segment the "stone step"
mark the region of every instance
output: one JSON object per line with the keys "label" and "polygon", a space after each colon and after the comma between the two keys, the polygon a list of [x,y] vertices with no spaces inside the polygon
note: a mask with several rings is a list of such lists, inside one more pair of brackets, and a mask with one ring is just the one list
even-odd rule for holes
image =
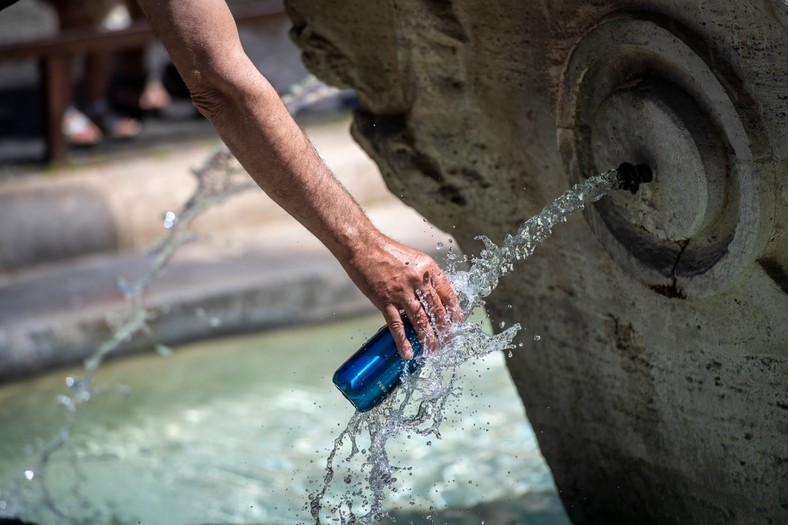
{"label": "stone step", "polygon": [[[0,380],[8,380],[87,359],[113,333],[113,319],[128,308],[116,282],[120,276],[130,283],[150,270],[144,250],[166,232],[160,221],[164,210],[179,210],[193,186],[190,169],[198,167],[214,151],[215,145],[196,144],[162,155],[153,155],[120,164],[109,163],[18,180],[0,187],[0,198],[23,194],[36,204],[25,217],[13,216],[0,229],[0,238],[7,239],[15,227],[19,244],[1,244],[11,251],[26,249],[29,254],[51,253],[0,274]],[[286,325],[328,321],[371,312],[373,307],[351,282],[339,264],[317,240],[255,188],[206,213],[193,223],[198,240],[181,248],[175,258],[145,295],[145,304],[152,316],[150,330],[123,343],[113,355],[149,349],[158,344],[170,345],[194,339]],[[421,216],[389,195],[375,167],[348,136],[346,122],[307,128],[308,134],[323,158],[369,213],[370,218],[382,231],[402,242],[430,253],[438,242],[448,243],[449,236],[427,224]],[[75,210],[47,210],[47,200],[29,197],[39,192],[67,200],[88,189],[95,197],[92,207],[78,201],[67,204]],[[118,243],[96,250],[83,249],[90,237],[111,230]]]}
{"label": "stone step", "polygon": [[[220,144],[215,141],[174,146],[132,159],[109,159],[95,164],[33,174],[2,182],[0,189],[0,271],[13,271],[89,254],[116,252],[127,253],[144,249],[164,232],[161,219],[166,211],[178,211],[194,190],[197,182],[191,171],[202,166]],[[376,167],[349,137],[349,120],[345,117],[337,121],[308,126],[305,130],[329,166],[362,205],[394,200],[381,181]],[[260,191],[253,190],[232,198],[225,204],[208,211],[195,222],[193,229],[198,234],[236,234],[258,228],[267,223],[290,218]]]}

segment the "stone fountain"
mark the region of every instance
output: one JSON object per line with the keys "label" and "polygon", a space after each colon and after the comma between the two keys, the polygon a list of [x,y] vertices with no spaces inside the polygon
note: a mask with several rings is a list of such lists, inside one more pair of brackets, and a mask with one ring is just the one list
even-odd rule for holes
{"label": "stone fountain", "polygon": [[788,6],[784,0],[691,3],[666,0],[537,1],[339,0],[288,0],[293,35],[309,68],[325,81],[357,90],[362,106],[354,115],[353,135],[378,164],[392,192],[456,238],[466,253],[479,252],[478,234],[500,239],[573,183],[626,161],[650,165],[656,181],[633,196],[611,196],[563,227],[496,290],[488,305],[494,324],[522,322],[527,349],[508,361],[510,370],[571,519],[577,523],[776,523],[788,520],[785,464],[788,460],[788,119]]}

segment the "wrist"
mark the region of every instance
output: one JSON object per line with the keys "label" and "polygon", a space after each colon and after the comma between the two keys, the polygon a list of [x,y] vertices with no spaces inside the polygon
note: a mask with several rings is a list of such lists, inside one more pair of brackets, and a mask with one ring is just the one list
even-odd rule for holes
{"label": "wrist", "polygon": [[344,261],[351,266],[364,265],[374,254],[385,250],[390,240],[381,232],[364,216],[362,219],[349,222],[347,227],[343,229],[337,243],[337,250],[333,252],[340,261]]}

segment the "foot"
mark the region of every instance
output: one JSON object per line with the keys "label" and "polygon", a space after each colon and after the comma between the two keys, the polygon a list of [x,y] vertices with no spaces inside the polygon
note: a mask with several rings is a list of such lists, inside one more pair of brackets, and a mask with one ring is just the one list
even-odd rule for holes
{"label": "foot", "polygon": [[62,132],[68,144],[78,146],[91,146],[99,143],[103,140],[103,135],[100,129],[83,113],[78,110],[73,106],[69,106],[65,111],[62,122]]}
{"label": "foot", "polygon": [[170,105],[171,101],[170,95],[160,80],[155,79],[147,81],[143,84],[129,82],[119,85],[115,88],[112,96],[113,106],[127,112],[128,114],[140,117],[144,115],[158,115]]}
{"label": "foot", "polygon": [[171,102],[171,97],[159,80],[151,80],[147,82],[143,91],[140,95],[138,103],[139,109],[145,112],[159,112],[166,108]]}
{"label": "foot", "polygon": [[113,112],[105,101],[100,101],[95,104],[91,113],[91,117],[106,135],[113,138],[131,138],[136,136],[141,132],[142,128],[141,123],[136,119]]}

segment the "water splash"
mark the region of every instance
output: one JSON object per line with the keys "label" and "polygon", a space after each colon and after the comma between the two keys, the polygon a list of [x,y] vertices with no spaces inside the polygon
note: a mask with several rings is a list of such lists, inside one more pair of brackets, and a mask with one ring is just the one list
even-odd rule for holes
{"label": "water splash", "polygon": [[[400,435],[415,435],[440,439],[440,425],[450,413],[450,403],[463,393],[463,386],[456,382],[458,366],[497,351],[511,351],[520,346],[512,343],[520,328],[518,323],[494,335],[487,334],[479,323],[466,322],[455,325],[448,338],[441,342],[441,350],[422,357],[422,366],[412,374],[404,373],[402,386],[378,408],[366,413],[355,413],[345,428],[335,440],[326,462],[326,472],[321,488],[309,496],[308,508],[315,524],[339,523],[349,525],[369,525],[387,516],[383,508],[387,491],[398,491],[397,476],[406,474],[408,468],[392,466],[386,443]],[[574,186],[543,209],[539,214],[524,222],[515,234],[507,235],[500,247],[484,236],[479,237],[485,247],[467,271],[456,270],[457,263],[464,262],[450,251],[448,273],[466,316],[484,304],[484,298],[494,290],[501,278],[512,271],[516,262],[527,258],[552,232],[555,226],[619,186],[621,182],[617,170],[610,170]]]}
{"label": "water splash", "polygon": [[[180,212],[167,211],[164,216],[163,225],[168,232],[144,252],[150,266],[142,277],[131,283],[122,278],[118,279],[117,287],[126,300],[126,309],[110,314],[107,319],[113,328],[111,337],[102,343],[85,362],[85,372],[84,377],[67,381],[72,394],[58,399],[71,412],[75,411],[78,404],[90,399],[93,394],[93,376],[107,355],[111,353],[140,333],[151,334],[149,322],[155,319],[155,312],[144,305],[144,294],[168,265],[180,247],[197,239],[190,227],[192,221],[206,210],[223,203],[232,196],[257,187],[235,157],[225,148],[221,146],[200,168],[192,170],[197,182],[197,187]],[[281,98],[290,113],[294,115],[305,108],[327,98],[334,96],[338,90],[323,83],[312,75],[292,86]],[[210,320],[213,325],[218,321]]]}
{"label": "water splash", "polygon": [[[68,376],[65,381],[69,393],[57,396],[56,402],[67,410],[68,419],[57,436],[44,445],[31,465],[21,472],[13,493],[4,497],[2,503],[6,508],[9,500],[14,502],[14,515],[21,515],[37,505],[20,488],[23,482],[36,483],[40,491],[40,506],[64,523],[99,523],[111,521],[97,509],[93,509],[87,499],[80,494],[82,474],[71,437],[78,422],[77,412],[80,405],[89,401],[109,388],[97,388],[94,384],[94,376],[106,357],[141,333],[151,334],[150,322],[156,318],[156,312],[145,304],[145,293],[162,273],[182,246],[197,238],[190,228],[191,222],[206,210],[224,202],[229,198],[257,186],[229,151],[222,146],[207,159],[203,166],[193,171],[198,186],[179,212],[167,211],[163,218],[163,227],[167,232],[144,253],[149,267],[140,278],[130,282],[121,277],[116,283],[125,300],[125,308],[107,315],[107,321],[112,328],[111,334],[84,363],[84,374],[80,377]],[[71,498],[82,503],[84,516],[70,516],[61,511],[56,498],[51,494],[47,477],[54,459],[64,453],[75,480],[71,490]],[[310,76],[289,88],[281,100],[293,115],[306,108],[334,95],[339,91]],[[165,355],[171,350],[159,344],[156,351]],[[206,322],[218,327],[220,320],[213,318]]]}
{"label": "water splash", "polygon": [[118,279],[117,287],[124,297],[127,304],[123,310],[111,313],[106,317],[112,328],[112,335],[100,345],[84,363],[84,375],[80,378],[68,377],[67,384],[71,393],[57,397],[58,401],[71,412],[75,412],[80,403],[90,400],[95,393],[93,377],[106,357],[140,333],[152,334],[149,322],[155,319],[157,313],[145,305],[144,299],[145,293],[168,265],[181,246],[193,241],[196,237],[190,229],[192,221],[206,210],[224,202],[231,196],[256,187],[236,159],[225,149],[219,149],[202,166],[193,172],[198,184],[196,189],[179,214],[167,212],[164,225],[167,232],[144,253],[149,265],[147,271],[137,280],[129,282],[122,277]]}

